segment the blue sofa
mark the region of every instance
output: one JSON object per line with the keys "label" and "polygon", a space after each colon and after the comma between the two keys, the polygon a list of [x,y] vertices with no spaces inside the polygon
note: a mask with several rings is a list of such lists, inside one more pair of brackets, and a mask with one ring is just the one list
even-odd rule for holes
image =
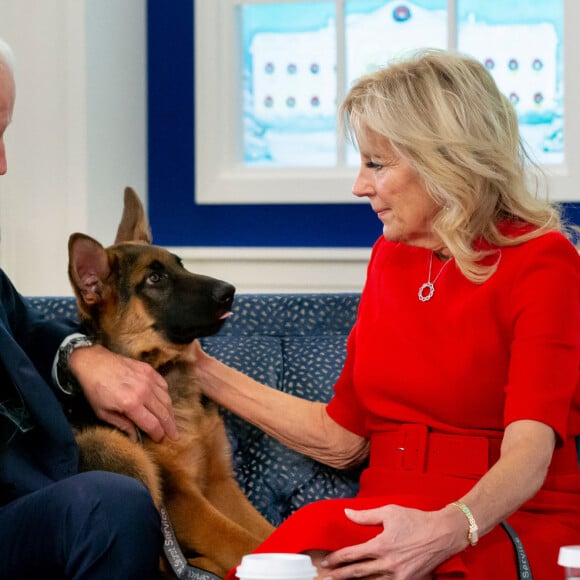
{"label": "blue sofa", "polygon": [[[359,294],[257,294],[237,295],[234,304],[234,316],[230,317],[218,335],[202,339],[203,348],[210,354],[266,384],[311,400],[329,400],[344,361],[347,336],[354,322],[359,300]],[[325,466],[288,449],[246,422],[224,411],[224,418],[232,447],[234,466],[239,483],[252,502],[272,524],[277,525],[298,508],[317,499],[352,496],[357,492],[359,469],[341,471]],[[76,303],[72,297],[30,297],[31,302],[49,316],[76,317]]]}
{"label": "blue sofa", "polygon": [[[359,301],[359,294],[340,293],[336,294],[243,294],[235,297],[234,316],[230,317],[218,335],[203,339],[202,344],[207,352],[261,382],[307,399],[328,401],[343,364],[347,337],[355,319]],[[224,417],[232,448],[235,472],[241,487],[253,503],[273,525],[277,525],[300,506],[319,499],[353,496],[357,492],[360,469],[341,471],[325,466],[288,449],[246,422],[224,411]],[[38,297],[29,299],[50,316],[76,317],[76,305],[72,297],[58,298]],[[580,455],[580,437],[577,441]]]}

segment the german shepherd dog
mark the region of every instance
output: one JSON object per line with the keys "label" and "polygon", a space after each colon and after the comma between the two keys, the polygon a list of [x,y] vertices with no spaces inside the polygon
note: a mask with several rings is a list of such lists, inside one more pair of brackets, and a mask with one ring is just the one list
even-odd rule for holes
{"label": "german shepherd dog", "polygon": [[[168,383],[179,434],[178,442],[165,438],[158,444],[144,435],[141,446],[110,426],[84,423],[77,431],[81,470],[104,470],[122,473],[139,479],[148,487],[158,508],[164,505],[170,517],[178,543],[190,564],[222,577],[272,532],[273,528],[249,502],[234,479],[229,442],[217,406],[203,397],[189,375],[188,347],[196,338],[217,333],[231,312],[235,288],[226,282],[188,272],[177,257],[161,247],[151,245],[150,229],[141,203],[133,190],[126,188],[123,214],[114,245],[105,249],[98,241],[77,232],[69,238],[69,277],[76,296],[81,320],[89,336],[114,352],[149,363],[163,375]],[[167,572],[167,563],[162,560],[161,567]]]}

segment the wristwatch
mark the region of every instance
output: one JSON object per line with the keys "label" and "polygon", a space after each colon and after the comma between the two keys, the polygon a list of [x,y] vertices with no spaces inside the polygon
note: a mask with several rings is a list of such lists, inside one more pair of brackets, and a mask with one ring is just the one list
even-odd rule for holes
{"label": "wristwatch", "polygon": [[88,336],[78,333],[71,335],[65,339],[59,348],[57,356],[56,373],[56,378],[58,383],[63,391],[68,394],[73,394],[79,390],[79,385],[75,378],[70,371],[68,364],[71,355],[76,349],[93,346],[94,342]]}

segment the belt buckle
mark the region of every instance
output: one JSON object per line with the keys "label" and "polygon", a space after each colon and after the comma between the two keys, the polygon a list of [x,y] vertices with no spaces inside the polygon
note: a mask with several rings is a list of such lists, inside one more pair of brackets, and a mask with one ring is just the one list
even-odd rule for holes
{"label": "belt buckle", "polygon": [[406,471],[425,471],[428,437],[429,433],[426,425],[416,424],[406,424],[401,426],[399,430],[400,440],[400,447],[397,448],[401,453],[401,461],[400,468]]}

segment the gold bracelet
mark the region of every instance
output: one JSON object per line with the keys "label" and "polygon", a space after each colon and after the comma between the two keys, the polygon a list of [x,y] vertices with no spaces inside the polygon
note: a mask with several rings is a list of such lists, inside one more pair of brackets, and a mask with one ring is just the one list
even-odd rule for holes
{"label": "gold bracelet", "polygon": [[473,547],[478,543],[479,537],[478,533],[479,529],[474,517],[471,511],[468,506],[461,502],[456,501],[449,504],[456,507],[461,510],[466,517],[469,523],[469,526],[467,538],[470,545]]}

